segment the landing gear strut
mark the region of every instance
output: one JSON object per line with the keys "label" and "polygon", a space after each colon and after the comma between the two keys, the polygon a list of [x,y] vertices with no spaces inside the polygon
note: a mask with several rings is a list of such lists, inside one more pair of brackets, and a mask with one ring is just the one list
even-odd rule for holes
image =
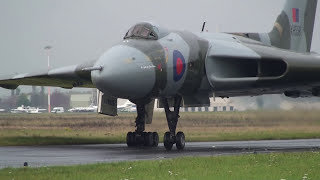
{"label": "landing gear strut", "polygon": [[135,122],[136,124],[136,128],[135,132],[128,132],[127,135],[127,139],[126,139],[128,147],[141,146],[153,147],[157,147],[159,143],[159,137],[157,132],[144,132],[145,130],[145,122],[146,116],[145,105],[143,104],[137,104],[137,117]]}
{"label": "landing gear strut", "polygon": [[183,132],[178,132],[176,135],[176,129],[178,121],[179,115],[180,103],[181,105],[182,97],[180,96],[176,96],[174,99],[174,111],[171,111],[169,107],[168,101],[166,98],[162,98],[162,102],[164,107],[167,119],[168,126],[169,128],[169,132],[166,132],[164,136],[164,145],[166,149],[167,150],[171,150],[174,144],[176,144],[177,149],[180,150],[184,149],[185,145],[185,136]]}

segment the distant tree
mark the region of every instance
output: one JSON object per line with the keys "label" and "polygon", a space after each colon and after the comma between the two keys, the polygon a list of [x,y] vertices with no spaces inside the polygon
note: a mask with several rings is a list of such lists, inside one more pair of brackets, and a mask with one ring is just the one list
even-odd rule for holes
{"label": "distant tree", "polygon": [[18,96],[16,106],[21,106],[22,105],[27,106],[31,106],[31,103],[29,99],[28,99],[26,94],[22,94]]}
{"label": "distant tree", "polygon": [[41,101],[41,95],[39,94],[32,94],[31,97],[31,106],[36,107],[44,107]]}
{"label": "distant tree", "polygon": [[64,107],[65,109],[69,109],[70,107],[70,95],[65,94],[60,92],[57,90],[55,90],[51,95],[51,105],[52,109],[54,107]]}
{"label": "distant tree", "polygon": [[42,102],[42,98],[40,93],[38,92],[36,86],[32,86],[32,90],[31,101],[31,106],[36,107],[44,107]]}
{"label": "distant tree", "polygon": [[9,110],[17,107],[16,104],[17,100],[16,96],[10,96],[7,98],[2,100],[2,108],[7,109],[5,110]]}
{"label": "distant tree", "polygon": [[40,93],[40,99],[41,105],[39,106],[43,107],[47,107],[48,103],[47,102],[47,98],[45,97],[47,97],[45,93],[45,89],[42,85]]}
{"label": "distant tree", "polygon": [[21,90],[22,89],[18,88],[16,90],[16,95],[19,96],[21,92]]}

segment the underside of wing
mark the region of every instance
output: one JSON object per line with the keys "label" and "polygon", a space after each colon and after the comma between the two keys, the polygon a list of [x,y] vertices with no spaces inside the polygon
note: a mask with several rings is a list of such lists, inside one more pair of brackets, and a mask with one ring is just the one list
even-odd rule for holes
{"label": "underside of wing", "polygon": [[59,87],[69,89],[76,87],[95,88],[92,82],[91,77],[91,69],[98,69],[93,67],[95,62],[90,62],[78,65],[64,67],[36,73],[32,73],[20,74],[7,77],[3,78],[0,78],[0,87],[8,89],[16,89],[20,85],[48,86]]}

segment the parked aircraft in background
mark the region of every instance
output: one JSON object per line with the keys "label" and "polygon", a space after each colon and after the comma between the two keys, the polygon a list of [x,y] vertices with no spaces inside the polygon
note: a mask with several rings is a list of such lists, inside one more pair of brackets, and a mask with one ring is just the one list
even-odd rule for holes
{"label": "parked aircraft in background", "polygon": [[72,112],[73,113],[77,112],[86,113],[93,112],[97,112],[98,106],[95,106],[91,104],[89,107],[75,107],[71,109],[68,110],[68,112]]}
{"label": "parked aircraft in background", "polygon": [[134,25],[125,35],[123,40],[103,54],[97,61],[93,61],[78,65],[49,70],[43,74],[35,73],[14,75],[10,78],[0,79],[0,86],[9,89],[14,89],[21,85],[55,86],[69,89],[76,87],[96,88],[100,91],[98,95],[98,113],[113,116],[117,115],[117,98],[128,99],[137,105],[137,117],[135,121],[135,131],[127,133],[127,146],[141,145],[150,146],[158,146],[159,138],[158,133],[145,132],[145,123],[150,124],[152,121],[155,98],[160,99],[159,107],[164,107],[169,129],[164,136],[164,147],[170,151],[175,143],[178,150],[185,148],[185,136],[183,132],[176,133],[180,107],[206,107],[210,105],[210,97],[258,96],[264,94],[283,94],[292,98],[312,96],[320,97],[320,54],[310,53],[317,4],[317,0],[287,0],[284,9],[278,17],[272,30],[268,33],[210,33],[206,32],[196,33],[185,31],[172,31],[157,25],[145,22]]}
{"label": "parked aircraft in background", "polygon": [[122,112],[135,112],[137,111],[136,106],[136,105],[128,100],[129,101],[126,101],[124,105],[118,105],[117,107],[117,111]]}
{"label": "parked aircraft in background", "polygon": [[21,113],[36,114],[41,113],[47,110],[45,109],[41,109],[33,107],[28,106],[26,107],[22,105],[21,107],[17,107],[16,109],[11,109],[11,113]]}
{"label": "parked aircraft in background", "polygon": [[4,109],[0,109],[0,113],[3,113],[7,111]]}
{"label": "parked aircraft in background", "polygon": [[52,111],[50,112],[53,113],[58,113],[56,114],[60,113],[64,113],[65,112],[63,107],[54,107]]}
{"label": "parked aircraft in background", "polygon": [[26,112],[29,114],[39,114],[43,112],[44,111],[46,111],[46,109],[41,109],[37,108],[35,109],[31,109],[28,111]]}

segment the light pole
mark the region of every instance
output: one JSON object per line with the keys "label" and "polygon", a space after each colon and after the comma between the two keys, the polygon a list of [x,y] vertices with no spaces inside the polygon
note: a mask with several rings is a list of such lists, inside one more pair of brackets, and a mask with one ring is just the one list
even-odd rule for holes
{"label": "light pole", "polygon": [[[50,51],[52,48],[51,46],[47,46],[44,48],[47,52],[47,56],[48,68],[48,72],[50,69]],[[50,95],[51,97],[50,91],[50,87],[48,87],[48,113],[51,113],[51,102]]]}

